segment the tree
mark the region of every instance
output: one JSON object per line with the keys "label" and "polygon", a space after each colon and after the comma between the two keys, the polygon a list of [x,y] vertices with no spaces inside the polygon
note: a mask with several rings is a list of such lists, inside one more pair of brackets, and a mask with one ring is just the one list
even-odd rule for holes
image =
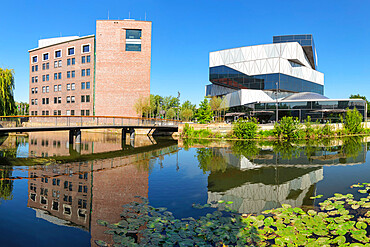
{"label": "tree", "polygon": [[173,119],[176,115],[176,111],[172,108],[170,108],[166,113],[166,118],[169,119]]}
{"label": "tree", "polygon": [[220,114],[221,108],[220,108],[222,100],[222,98],[218,97],[212,97],[210,101],[210,104],[211,110],[216,114],[214,115],[219,116]]}
{"label": "tree", "polygon": [[200,123],[202,124],[211,122],[213,117],[213,113],[210,106],[208,101],[206,97],[200,104],[196,114],[196,117],[199,122]]}
{"label": "tree", "polygon": [[137,114],[141,117],[142,117],[144,113],[145,113],[147,117],[150,109],[150,98],[148,97],[141,97],[135,102],[134,107],[135,109]]}
{"label": "tree", "polygon": [[17,112],[16,110],[16,115],[28,115],[29,113],[29,104],[25,102],[16,102],[16,106]]}
{"label": "tree", "polygon": [[354,95],[350,94],[352,95],[348,98],[353,99],[362,99],[366,101],[367,109],[367,116],[370,116],[370,103],[367,99],[366,96],[362,96],[358,94]]}
{"label": "tree", "polygon": [[186,109],[182,109],[180,113],[181,119],[184,120],[188,121],[193,118],[194,113],[192,109],[190,109],[184,108]]}
{"label": "tree", "polygon": [[14,115],[16,112],[16,107],[14,99],[13,91],[15,87],[14,78],[14,72],[13,70],[5,69],[0,68],[0,113],[2,116],[7,115]]}

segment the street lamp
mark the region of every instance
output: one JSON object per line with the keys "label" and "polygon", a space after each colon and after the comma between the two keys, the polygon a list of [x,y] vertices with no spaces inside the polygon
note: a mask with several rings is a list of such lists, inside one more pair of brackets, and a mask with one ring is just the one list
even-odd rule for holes
{"label": "street lamp", "polygon": [[275,91],[276,97],[276,122],[278,122],[278,82],[274,83],[276,84],[276,93]]}

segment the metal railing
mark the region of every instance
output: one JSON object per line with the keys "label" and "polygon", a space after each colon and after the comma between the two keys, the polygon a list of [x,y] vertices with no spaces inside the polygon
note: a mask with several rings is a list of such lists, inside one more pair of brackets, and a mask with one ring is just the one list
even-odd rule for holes
{"label": "metal railing", "polygon": [[153,118],[133,117],[107,116],[79,116],[54,115],[50,116],[0,116],[0,125],[3,127],[21,127],[27,125],[28,127],[51,126],[163,126],[176,127],[182,122],[178,120]]}

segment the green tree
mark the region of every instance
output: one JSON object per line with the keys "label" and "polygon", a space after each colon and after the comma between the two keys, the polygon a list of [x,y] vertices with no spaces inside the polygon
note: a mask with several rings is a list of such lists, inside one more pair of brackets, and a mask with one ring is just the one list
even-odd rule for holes
{"label": "green tree", "polygon": [[169,119],[173,119],[176,115],[176,111],[172,108],[171,108],[167,110],[166,114],[166,118]]}
{"label": "green tree", "polygon": [[29,104],[25,102],[16,102],[16,106],[17,112],[16,110],[16,115],[28,115],[29,113]]}
{"label": "green tree", "polygon": [[219,117],[220,115],[221,108],[220,107],[222,102],[222,98],[218,97],[212,97],[210,101],[210,105],[211,109],[214,113],[215,115]]}
{"label": "green tree", "polygon": [[366,96],[362,96],[359,94],[353,95],[351,94],[349,98],[352,99],[362,99],[366,101],[367,109],[367,116],[370,116],[370,103],[367,99]]}
{"label": "green tree", "polygon": [[180,113],[181,119],[184,120],[188,121],[193,118],[194,113],[192,109],[190,109],[184,108],[186,109],[182,109]]}
{"label": "green tree", "polygon": [[363,118],[360,112],[355,108],[352,110],[348,110],[346,114],[344,125],[344,129],[350,134],[354,134],[359,133],[363,130],[361,123],[362,125],[362,120]]}
{"label": "green tree", "polygon": [[5,69],[0,68],[0,114],[4,116],[5,115],[12,115],[16,114],[16,107],[14,99],[13,91],[15,87],[14,76],[14,72],[13,70]]}
{"label": "green tree", "polygon": [[211,122],[213,117],[213,113],[210,106],[207,98],[205,98],[200,104],[196,114],[196,119],[197,117],[198,122],[202,124]]}

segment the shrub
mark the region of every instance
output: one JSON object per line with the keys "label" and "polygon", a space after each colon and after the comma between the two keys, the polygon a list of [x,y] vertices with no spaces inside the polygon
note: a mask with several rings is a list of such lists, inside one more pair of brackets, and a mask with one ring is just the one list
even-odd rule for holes
{"label": "shrub", "polygon": [[349,134],[353,134],[360,133],[363,129],[361,125],[362,123],[362,118],[363,120],[361,113],[355,108],[352,110],[348,110],[345,119],[344,124],[344,128]]}
{"label": "shrub", "polygon": [[321,128],[320,132],[321,136],[333,136],[335,132],[334,133],[333,127],[329,124],[331,123],[327,123]]}
{"label": "shrub", "polygon": [[256,137],[257,131],[257,125],[256,120],[252,118],[253,119],[245,120],[240,119],[234,123],[233,128],[233,133],[235,137],[245,139],[253,139]]}
{"label": "shrub", "polygon": [[289,117],[283,117],[280,122],[281,123],[275,123],[273,131],[275,136],[282,139],[298,139],[300,136],[299,120],[297,118]]}

